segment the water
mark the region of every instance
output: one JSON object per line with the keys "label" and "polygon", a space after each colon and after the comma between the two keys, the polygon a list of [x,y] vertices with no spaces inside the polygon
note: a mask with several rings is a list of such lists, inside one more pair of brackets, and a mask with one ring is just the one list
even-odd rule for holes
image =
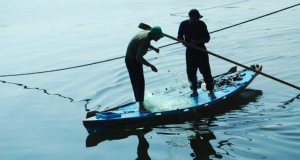
{"label": "water", "polygon": [[[180,124],[172,124],[156,127],[144,132],[144,140],[142,131],[135,133],[121,133],[107,138],[91,147],[86,146],[89,139],[88,135],[82,123],[86,113],[85,108],[92,109],[109,107],[133,101],[133,96],[128,76],[123,59],[71,70],[26,76],[1,77],[0,116],[1,121],[0,150],[0,157],[7,160],[20,159],[121,159],[134,159],[138,157],[137,150],[144,156],[148,155],[153,159],[191,159],[195,158],[228,159],[298,159],[300,145],[299,102],[299,91],[263,76],[258,76],[249,87],[227,106],[227,110],[218,112],[210,117]],[[238,0],[212,1],[207,0],[190,2],[175,0],[143,2],[135,0],[117,1],[85,1],[81,0],[45,1],[31,0],[23,1],[9,0],[0,0],[0,34],[1,62],[0,75],[32,72],[63,68],[124,56],[127,45],[132,36],[140,29],[136,28],[141,21],[153,25],[160,25],[165,33],[176,37],[179,23],[186,18],[187,11],[192,8],[198,8],[203,16],[210,32],[299,3],[295,0],[281,1]],[[300,86],[298,65],[300,61],[299,47],[300,27],[300,6],[276,14],[229,29],[211,34],[211,41],[207,46],[208,50],[248,66],[255,63],[263,64],[263,72],[296,85]],[[183,46],[178,44],[163,48],[159,54],[152,52],[145,57],[159,69],[158,73],[152,72],[149,68],[145,68],[146,86],[147,95],[165,88],[175,87],[187,83],[185,71],[184,54]],[[224,72],[233,65],[210,55],[212,70],[214,75]],[[152,44],[157,47],[174,42],[170,39],[165,38]],[[145,146],[150,145],[145,154]]]}

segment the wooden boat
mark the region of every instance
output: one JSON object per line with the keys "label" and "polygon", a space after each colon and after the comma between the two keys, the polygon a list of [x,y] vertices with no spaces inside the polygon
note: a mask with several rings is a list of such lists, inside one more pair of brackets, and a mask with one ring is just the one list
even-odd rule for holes
{"label": "wooden boat", "polygon": [[164,103],[156,104],[150,112],[140,112],[138,103],[130,103],[112,108],[108,110],[99,112],[93,112],[92,116],[87,116],[87,118],[83,120],[83,124],[89,133],[109,129],[132,127],[142,127],[152,123],[158,124],[166,122],[166,121],[182,119],[188,119],[196,116],[203,115],[212,110],[218,110],[224,108],[223,103],[238,94],[248,86],[255,78],[262,69],[262,65],[252,65],[250,68],[254,70],[245,69],[237,72],[237,67],[233,67],[227,72],[214,77],[215,84],[214,95],[211,95],[210,92],[202,89],[203,82],[199,80],[198,90],[199,96],[195,97],[190,97],[191,91],[188,87],[178,87],[172,90],[169,90],[160,95],[155,95],[153,96],[164,97],[168,100],[173,101],[171,107],[159,109]]}

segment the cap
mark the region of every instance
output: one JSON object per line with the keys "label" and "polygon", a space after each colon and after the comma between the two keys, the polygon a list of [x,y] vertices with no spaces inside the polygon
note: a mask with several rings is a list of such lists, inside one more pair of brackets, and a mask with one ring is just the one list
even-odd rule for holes
{"label": "cap", "polygon": [[200,15],[200,14],[198,10],[196,9],[191,9],[188,14],[189,16],[190,17],[194,17],[201,18],[204,16]]}
{"label": "cap", "polygon": [[163,38],[164,36],[164,35],[160,27],[159,26],[155,26],[151,28],[150,31],[152,34],[160,38]]}

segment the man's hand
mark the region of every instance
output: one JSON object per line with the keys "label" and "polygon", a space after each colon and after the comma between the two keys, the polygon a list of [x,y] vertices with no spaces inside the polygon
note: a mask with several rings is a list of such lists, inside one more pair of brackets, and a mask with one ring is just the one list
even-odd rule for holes
{"label": "man's hand", "polygon": [[153,46],[151,44],[149,48],[153,50],[157,53],[159,53],[159,48],[156,48]]}
{"label": "man's hand", "polygon": [[159,48],[153,48],[153,50],[157,53],[159,53]]}
{"label": "man's hand", "polygon": [[152,71],[157,72],[158,72],[157,68],[155,66],[151,65],[150,68],[151,66]]}

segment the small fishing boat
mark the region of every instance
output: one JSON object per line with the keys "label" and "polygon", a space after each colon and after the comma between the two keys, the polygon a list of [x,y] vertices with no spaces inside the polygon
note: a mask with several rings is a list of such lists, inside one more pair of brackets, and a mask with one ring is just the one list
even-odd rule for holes
{"label": "small fishing boat", "polygon": [[[212,110],[219,110],[227,106],[222,105],[226,101],[230,101],[230,99],[238,94],[248,86],[252,82],[262,69],[262,65],[252,65],[249,67],[253,70],[247,69],[237,71],[237,67],[233,67],[227,72],[214,77],[215,85],[213,94],[210,92],[205,90],[205,83],[201,80],[198,85],[198,91],[199,95],[195,97],[190,97],[191,91],[188,87],[179,86],[159,94],[154,94],[153,97],[165,98],[166,99],[172,101],[171,105],[167,107],[159,107],[165,105],[162,103],[148,104],[153,106],[150,112],[139,112],[139,103],[130,103],[99,112],[93,112],[93,114],[87,114],[87,118],[83,120],[83,124],[89,133],[91,133],[103,130],[109,129],[137,127],[142,127],[152,123],[158,124],[166,122],[166,121],[182,119],[188,119],[196,116],[203,115]],[[147,102],[145,107],[147,108]],[[164,103],[166,103],[165,99]]]}

